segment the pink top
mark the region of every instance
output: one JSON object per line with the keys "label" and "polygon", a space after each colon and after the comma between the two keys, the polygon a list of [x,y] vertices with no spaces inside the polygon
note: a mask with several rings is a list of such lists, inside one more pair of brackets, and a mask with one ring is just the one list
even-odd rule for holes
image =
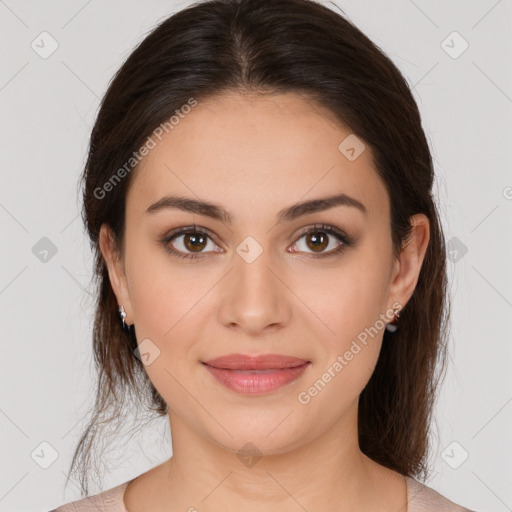
{"label": "pink top", "polygon": [[[411,477],[405,477],[407,486],[407,510],[404,512],[475,512],[456,504],[444,497],[436,491]],[[62,506],[51,512],[98,512],[99,510],[107,512],[129,512],[125,506],[123,500],[124,491],[131,480],[109,490],[94,496],[85,498]]]}

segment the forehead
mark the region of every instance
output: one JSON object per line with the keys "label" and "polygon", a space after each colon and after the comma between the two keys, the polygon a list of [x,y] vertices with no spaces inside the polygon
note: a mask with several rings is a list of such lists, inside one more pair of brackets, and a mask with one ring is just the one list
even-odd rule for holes
{"label": "forehead", "polygon": [[[232,93],[201,101],[187,113],[175,118],[173,127],[159,139],[153,137],[156,143],[136,169],[127,199],[127,210],[134,208],[142,211],[165,194],[179,194],[190,197],[212,199],[234,211],[250,208],[280,210],[283,206],[302,200],[342,193],[355,197],[377,215],[388,214],[387,194],[374,168],[372,153],[368,146],[354,159],[349,159],[343,151],[347,144],[354,146],[354,136],[349,128],[338,122],[332,113],[323,107],[296,94],[244,95]],[[362,146],[355,146],[356,151],[361,151]]]}

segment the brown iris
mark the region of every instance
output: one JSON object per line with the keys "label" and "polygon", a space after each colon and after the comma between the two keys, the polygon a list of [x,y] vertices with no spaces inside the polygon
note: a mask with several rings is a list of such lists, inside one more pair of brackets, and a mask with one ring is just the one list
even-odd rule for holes
{"label": "brown iris", "polygon": [[[186,248],[192,252],[201,252],[204,248],[206,246],[207,238],[206,236],[200,233],[188,233],[184,235],[184,244]],[[197,251],[194,250],[197,249]]]}
{"label": "brown iris", "polygon": [[[328,245],[328,235],[321,231],[316,231],[307,234],[306,238],[307,244],[309,248],[315,251],[320,252],[325,249]],[[311,240],[311,245],[310,243]]]}

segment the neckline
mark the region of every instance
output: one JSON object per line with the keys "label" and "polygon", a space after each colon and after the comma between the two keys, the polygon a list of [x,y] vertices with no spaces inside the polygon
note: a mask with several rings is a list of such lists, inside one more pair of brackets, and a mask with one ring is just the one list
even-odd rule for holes
{"label": "neckline", "polygon": [[120,493],[121,504],[122,508],[122,512],[129,512],[129,510],[126,506],[124,499],[125,492],[129,484],[134,481],[137,477],[134,478],[126,482],[121,486]]}
{"label": "neckline", "polygon": [[[404,512],[410,512],[410,505],[412,490],[413,481],[416,482],[413,478],[405,475],[401,475],[404,476],[406,487],[406,507]],[[121,485],[120,494],[121,504],[123,508],[122,512],[130,512],[125,503],[124,499],[124,495],[127,488],[130,483],[134,481],[138,477],[136,477]]]}

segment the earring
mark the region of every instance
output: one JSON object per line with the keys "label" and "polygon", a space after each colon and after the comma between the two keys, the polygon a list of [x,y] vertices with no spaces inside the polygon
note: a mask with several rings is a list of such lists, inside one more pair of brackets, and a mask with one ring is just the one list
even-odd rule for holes
{"label": "earring", "polygon": [[128,332],[129,331],[129,327],[126,323],[125,320],[127,315],[125,311],[123,306],[120,306],[119,309],[119,313],[122,323],[123,329]]}
{"label": "earring", "polygon": [[389,323],[387,323],[386,328],[389,332],[394,332],[398,329],[397,322],[400,315],[399,312],[400,310],[397,308],[393,310],[394,315],[394,319]]}

